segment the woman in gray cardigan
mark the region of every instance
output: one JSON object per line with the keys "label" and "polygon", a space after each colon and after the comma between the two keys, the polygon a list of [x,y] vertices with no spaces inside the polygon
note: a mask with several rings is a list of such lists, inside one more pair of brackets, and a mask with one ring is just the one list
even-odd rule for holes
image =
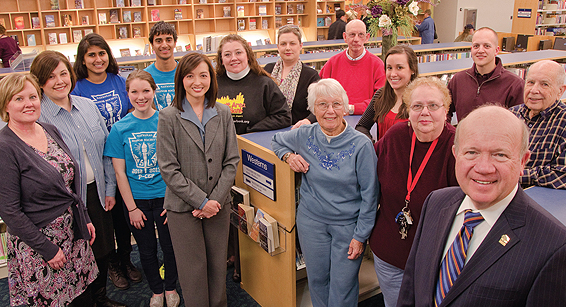
{"label": "woman in gray cardigan", "polygon": [[175,76],[175,97],[172,105],[160,111],[157,136],[157,157],[163,179],[167,185],[164,207],[167,211],[169,228],[177,263],[178,274],[186,306],[227,306],[225,277],[230,207],[230,189],[234,181],[239,160],[235,128],[232,119],[229,107],[216,103],[217,93],[217,83],[213,67],[206,56],[196,53],[191,53],[184,56],[179,62]]}

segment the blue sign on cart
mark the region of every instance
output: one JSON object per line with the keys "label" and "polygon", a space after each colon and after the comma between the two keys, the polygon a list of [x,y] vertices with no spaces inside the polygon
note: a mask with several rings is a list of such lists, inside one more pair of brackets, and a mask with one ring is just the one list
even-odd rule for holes
{"label": "blue sign on cart", "polygon": [[243,173],[243,177],[244,183],[274,201],[275,201],[275,165],[247,151],[242,149]]}

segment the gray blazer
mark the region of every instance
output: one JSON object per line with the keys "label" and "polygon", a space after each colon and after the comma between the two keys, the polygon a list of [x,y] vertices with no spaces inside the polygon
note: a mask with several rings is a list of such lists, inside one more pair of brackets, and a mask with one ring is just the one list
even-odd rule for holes
{"label": "gray blazer", "polygon": [[218,114],[209,120],[205,127],[205,145],[202,140],[198,129],[191,121],[181,118],[181,113],[176,107],[170,106],[160,111],[157,134],[157,157],[163,179],[167,185],[164,204],[165,209],[176,212],[186,212],[198,209],[206,198],[218,201],[222,206],[229,202],[230,189],[234,182],[239,159],[236,134],[229,107],[216,102],[215,107]]}

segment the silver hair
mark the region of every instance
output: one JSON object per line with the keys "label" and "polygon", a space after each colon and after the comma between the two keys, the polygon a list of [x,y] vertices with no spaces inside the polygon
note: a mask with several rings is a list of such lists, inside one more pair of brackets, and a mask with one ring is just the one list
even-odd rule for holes
{"label": "silver hair", "polygon": [[316,101],[319,97],[341,97],[345,110],[348,110],[349,106],[349,102],[348,97],[346,92],[342,86],[337,80],[330,78],[325,78],[327,79],[322,79],[317,82],[311,84],[308,88],[308,108],[314,115],[314,105]]}

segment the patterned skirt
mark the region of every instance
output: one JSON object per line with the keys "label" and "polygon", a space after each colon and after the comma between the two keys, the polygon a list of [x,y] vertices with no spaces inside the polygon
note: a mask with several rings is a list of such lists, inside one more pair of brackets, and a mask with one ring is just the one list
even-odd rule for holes
{"label": "patterned skirt", "polygon": [[73,220],[73,214],[70,207],[68,210],[49,224],[40,230],[49,240],[61,248],[67,260],[64,267],[58,270],[52,269],[44,258],[25,243],[17,236],[8,233],[7,248],[7,258],[10,298],[11,306],[25,305],[30,306],[65,306],[82,293],[86,288],[98,276],[98,270],[92,250],[86,240],[82,239],[73,242],[74,233],[72,228]]}

